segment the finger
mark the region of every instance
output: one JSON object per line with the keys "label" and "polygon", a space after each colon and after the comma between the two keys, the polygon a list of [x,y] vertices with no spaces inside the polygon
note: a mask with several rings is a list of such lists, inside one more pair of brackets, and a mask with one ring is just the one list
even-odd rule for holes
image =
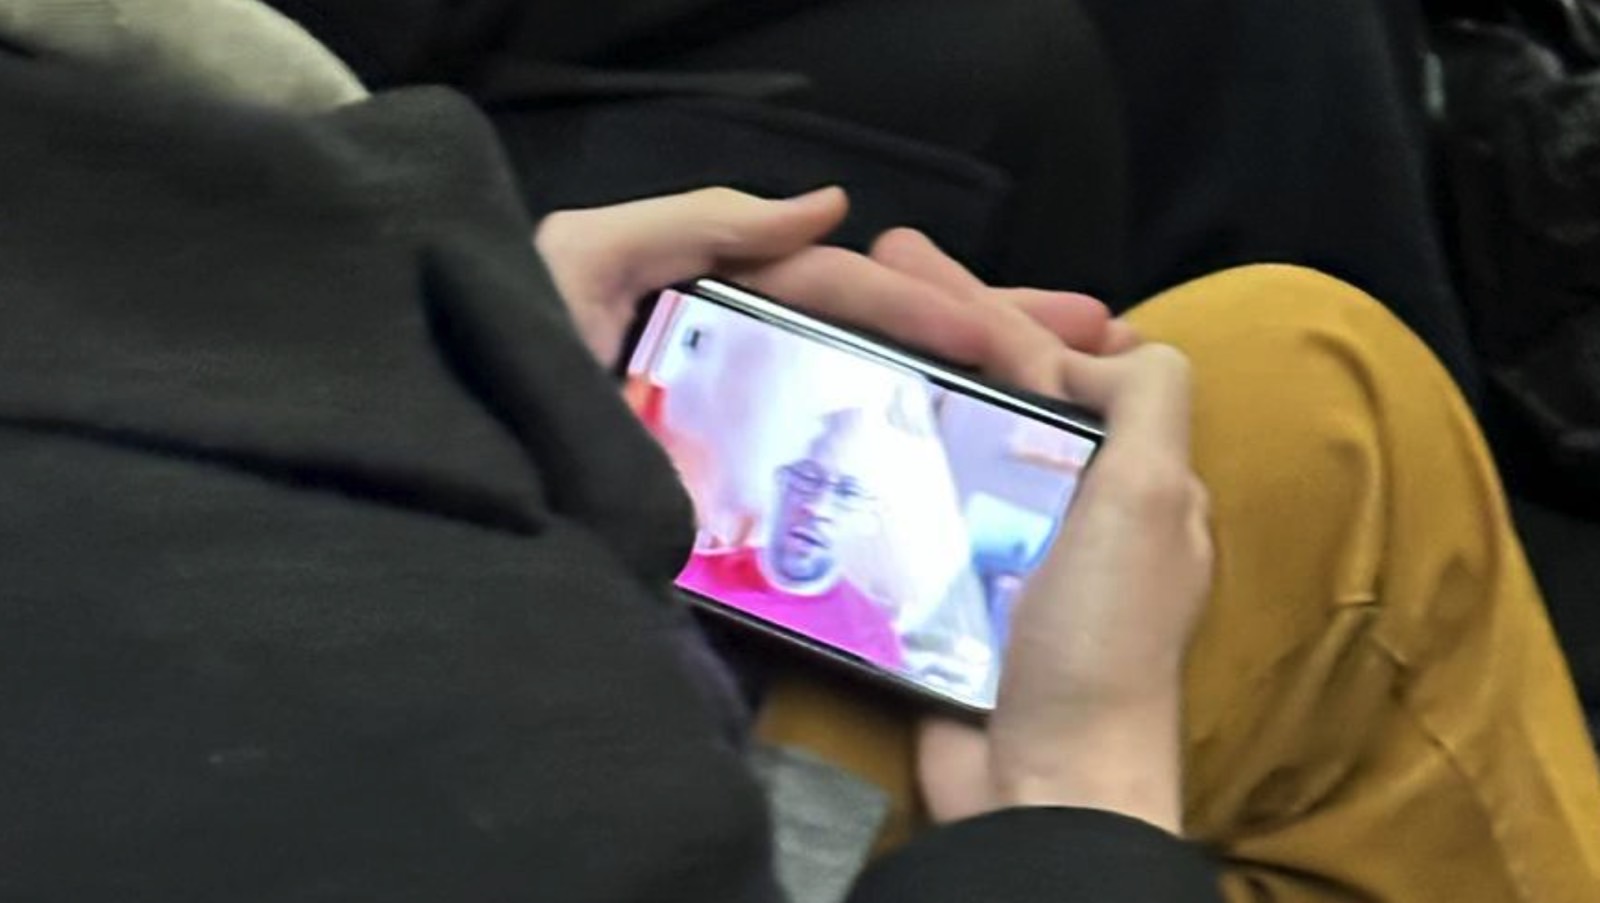
{"label": "finger", "polygon": [[830,187],[784,200],[769,200],[725,188],[712,188],[598,208],[557,212],[541,223],[536,241],[547,259],[579,260],[583,271],[597,274],[610,283],[600,287],[606,294],[629,297],[711,271],[722,261],[748,261],[780,257],[813,244],[838,226],[848,211],[848,198],[840,188]]}
{"label": "finger", "polygon": [[874,332],[921,351],[964,366],[983,367],[997,355],[992,346],[991,331],[977,309],[936,286],[887,267],[867,257],[836,247],[813,247],[783,259],[736,273],[739,280],[808,312],[845,325]]}
{"label": "finger", "polygon": [[739,278],[757,288],[828,319],[876,332],[924,353],[980,370],[988,377],[1040,393],[1059,394],[1056,357],[1062,350],[1059,340],[1023,315],[1005,306],[971,304],[927,282],[892,269],[872,259],[837,248],[817,247],[739,274]]}
{"label": "finger", "polygon": [[1084,351],[1103,353],[1109,324],[1111,320],[1108,308],[1101,302],[1090,296],[1080,293],[1021,288],[991,289],[992,297],[1017,308],[1069,347]]}
{"label": "finger", "polygon": [[1118,318],[1112,320],[1108,323],[1102,347],[1099,352],[1106,355],[1121,354],[1132,350],[1140,345],[1143,339],[1136,329],[1124,319]]}
{"label": "finger", "polygon": [[1109,312],[1104,304],[1086,294],[1022,288],[992,288],[941,249],[925,233],[909,228],[897,228],[884,233],[874,243],[870,256],[887,267],[938,286],[960,297],[983,302],[1002,301],[1017,308],[1069,346],[1089,351],[1101,351]]}
{"label": "finger", "polygon": [[987,360],[964,361],[981,367],[986,375],[1038,392],[1054,394],[1059,389],[1053,374],[1055,343],[1095,350],[1108,315],[1103,305],[1088,296],[1029,289],[992,289],[918,230],[904,227],[888,230],[875,241],[870,253],[871,259],[886,268],[942,289],[955,299],[989,305],[996,298],[1006,302],[1007,313],[992,318],[984,314],[984,326],[992,333]]}
{"label": "finger", "polygon": [[918,230],[903,227],[889,230],[878,237],[870,251],[870,257],[889,268],[937,286],[959,297],[974,298],[989,287],[983,281],[942,250],[927,236]]}
{"label": "finger", "polygon": [[1108,421],[1107,450],[1125,445],[1179,454],[1187,462],[1190,440],[1191,387],[1189,365],[1183,354],[1171,346],[1150,343],[1116,356],[1101,357],[1065,350],[1060,360],[1059,372],[1062,385],[1069,398],[1103,414]]}

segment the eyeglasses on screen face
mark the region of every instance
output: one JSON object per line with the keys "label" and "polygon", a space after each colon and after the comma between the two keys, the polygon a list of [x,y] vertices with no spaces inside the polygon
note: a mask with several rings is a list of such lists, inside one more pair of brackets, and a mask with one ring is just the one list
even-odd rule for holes
{"label": "eyeglasses on screen face", "polygon": [[831,477],[827,470],[812,461],[802,460],[783,467],[779,473],[785,487],[808,501],[816,501],[828,495],[834,503],[847,510],[856,510],[870,505],[874,498],[856,478],[849,476]]}

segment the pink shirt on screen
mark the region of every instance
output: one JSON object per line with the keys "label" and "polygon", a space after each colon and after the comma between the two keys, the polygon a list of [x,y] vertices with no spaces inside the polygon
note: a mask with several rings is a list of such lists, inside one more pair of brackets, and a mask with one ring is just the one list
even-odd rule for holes
{"label": "pink shirt on screen", "polygon": [[857,588],[842,579],[827,591],[814,595],[796,595],[772,586],[760,568],[757,549],[745,548],[732,551],[695,552],[677,580],[679,586],[864,658],[886,668],[897,669],[904,665],[903,651],[888,614]]}

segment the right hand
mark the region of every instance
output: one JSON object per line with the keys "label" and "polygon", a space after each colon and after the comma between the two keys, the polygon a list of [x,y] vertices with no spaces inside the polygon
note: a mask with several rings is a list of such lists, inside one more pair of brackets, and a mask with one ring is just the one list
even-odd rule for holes
{"label": "right hand", "polygon": [[939,718],[925,724],[918,758],[921,782],[930,812],[942,822],[1010,806],[1074,806],[1114,810],[1181,833],[1181,701],[1184,657],[1211,585],[1213,551],[1207,525],[1207,496],[1189,461],[1190,380],[1187,362],[1176,349],[1122,338],[1103,357],[1059,346],[1046,366],[1035,365],[1022,372],[1024,387],[1104,412],[1109,436],[1084,479],[1064,528],[1015,609],[997,709],[985,731]]}
{"label": "right hand", "polygon": [[[1210,586],[1212,562],[1205,491],[1191,469],[1189,455],[1190,383],[1187,362],[1173,347],[1145,343],[1125,322],[1088,319],[1094,308],[1057,293],[989,287],[913,229],[886,233],[872,249],[871,261],[953,298],[935,316],[887,301],[891,293],[878,292],[829,312],[979,367],[990,377],[1103,412],[1109,437],[1084,478],[1069,518],[1014,612],[999,702],[986,731],[939,718],[925,723],[918,756],[919,774],[928,808],[942,822],[1008,806],[1080,806],[1121,812],[1178,833],[1181,829],[1181,701],[1183,661]],[[805,295],[779,264],[764,274],[780,297]]]}

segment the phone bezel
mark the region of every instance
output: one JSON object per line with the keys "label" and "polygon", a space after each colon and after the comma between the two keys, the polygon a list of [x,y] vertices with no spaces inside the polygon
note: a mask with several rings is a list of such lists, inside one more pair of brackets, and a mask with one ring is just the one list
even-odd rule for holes
{"label": "phone bezel", "polygon": [[[748,289],[719,279],[704,277],[658,291],[643,304],[619,364],[624,373],[662,294],[668,290],[692,296],[751,317],[769,325],[916,374],[945,389],[955,391],[1090,440],[1095,445],[1084,468],[1091,467],[1106,434],[1094,414],[1063,401],[996,384],[904,348],[888,340],[838,326]],[[799,647],[876,684],[978,718],[986,717],[992,710],[808,636],[675,584],[675,589],[700,610],[755,631],[790,647]]]}

